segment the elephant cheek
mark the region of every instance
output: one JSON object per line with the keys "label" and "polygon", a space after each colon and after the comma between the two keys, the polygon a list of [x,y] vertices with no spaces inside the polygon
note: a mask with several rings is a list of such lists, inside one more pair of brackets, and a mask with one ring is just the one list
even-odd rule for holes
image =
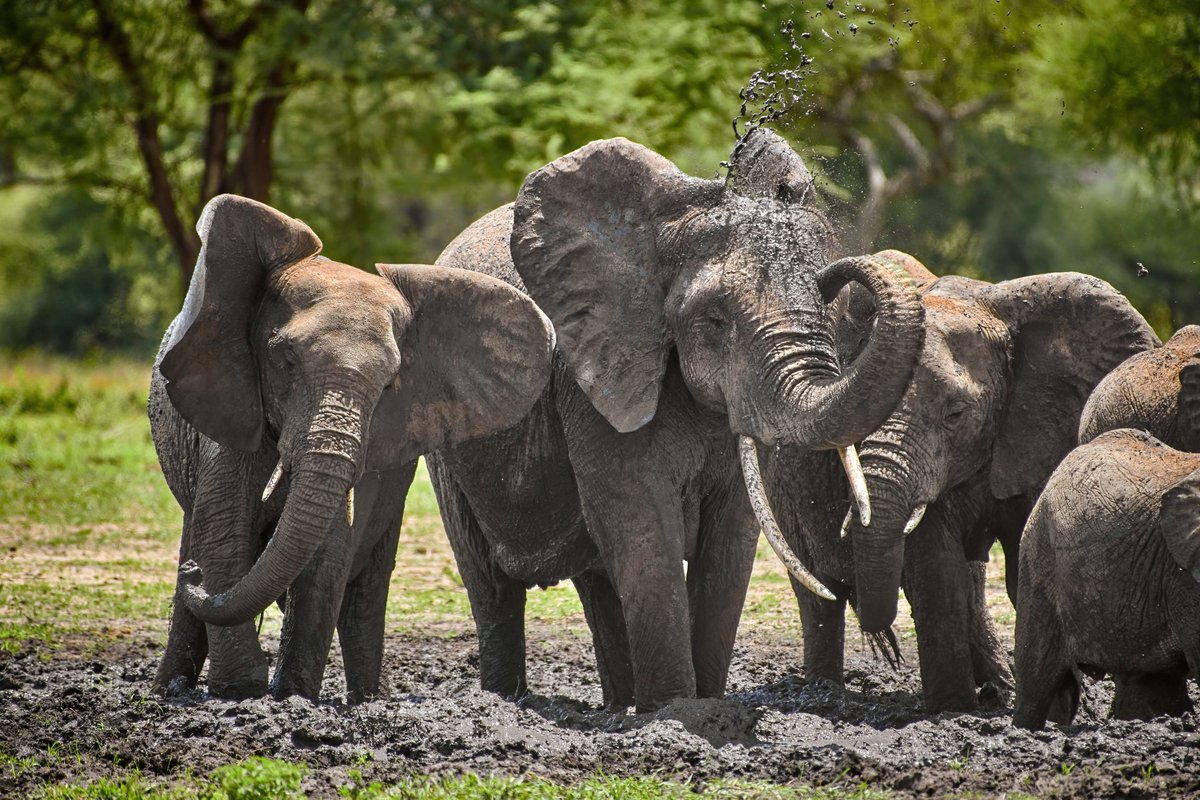
{"label": "elephant cheek", "polygon": [[857,612],[862,629],[868,633],[880,633],[886,631],[896,619],[904,552],[904,540],[901,533],[894,531],[890,534],[872,535],[869,530],[856,526],[857,530],[853,531],[855,554],[855,582],[857,598]]}

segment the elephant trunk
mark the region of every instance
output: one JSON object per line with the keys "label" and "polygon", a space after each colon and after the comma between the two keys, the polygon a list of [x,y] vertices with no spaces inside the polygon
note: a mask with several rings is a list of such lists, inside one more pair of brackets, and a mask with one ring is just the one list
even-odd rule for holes
{"label": "elephant trunk", "polygon": [[341,524],[341,514],[349,521],[351,494],[362,450],[362,437],[366,424],[363,400],[339,391],[325,391],[319,400],[309,428],[298,444],[287,501],[274,535],[252,568],[234,587],[213,597],[204,589],[199,568],[190,562],[181,567],[181,599],[191,613],[206,623],[225,626],[240,624],[252,619],[285,593],[326,539],[334,525]]}
{"label": "elephant trunk", "polygon": [[858,282],[870,290],[875,302],[875,324],[868,341],[858,358],[844,370],[841,376],[831,381],[813,381],[795,387],[797,407],[805,409],[810,420],[807,447],[844,447],[859,441],[877,429],[892,413],[906,390],[924,343],[924,307],[915,283],[910,276],[898,268],[869,255],[842,259],[824,268],[817,278],[822,292],[828,302],[849,282]]}
{"label": "elephant trunk", "polygon": [[857,605],[856,610],[862,627],[868,634],[886,631],[895,620],[904,560],[905,537],[919,524],[924,505],[912,506],[910,499],[915,494],[906,484],[913,471],[901,453],[873,438],[863,445],[862,458],[873,506],[873,518],[869,526],[864,526],[859,519],[850,519],[848,529],[853,548]]}

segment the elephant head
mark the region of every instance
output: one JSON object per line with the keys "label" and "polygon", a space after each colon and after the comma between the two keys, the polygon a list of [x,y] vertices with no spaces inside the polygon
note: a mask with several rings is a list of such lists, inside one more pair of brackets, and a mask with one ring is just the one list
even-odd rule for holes
{"label": "elephant head", "polygon": [[462,270],[412,265],[379,265],[380,277],[317,255],[322,243],[306,225],[256,201],[224,194],[209,202],[196,227],[203,244],[188,295],[159,365],[172,404],[197,431],[225,448],[251,453],[268,449],[279,464],[264,489],[264,501],[282,475],[289,475],[289,491],[276,532],[252,569],[230,590],[210,597],[193,568],[183,598],[191,611],[205,622],[227,626],[251,619],[284,593],[335,526],[353,525],[353,485],[365,470],[383,470],[410,462],[420,454],[513,425],[527,412],[547,382],[554,337],[548,321],[527,297],[498,280]]}
{"label": "elephant head", "polygon": [[[514,265],[530,294],[554,322],[562,357],[593,406],[621,434],[643,428],[655,415],[667,365],[675,358],[688,390],[704,413],[725,418],[731,431],[741,437],[744,469],[757,473],[757,444],[793,444],[814,449],[849,448],[889,415],[908,382],[923,336],[923,308],[911,279],[893,265],[873,258],[847,258],[826,267],[834,243],[830,224],[814,206],[812,180],[801,159],[777,135],[759,129],[735,157],[728,182],[690,178],[661,155],[623,138],[595,141],[528,175],[515,202],[511,249]],[[875,330],[852,364],[839,364],[827,303],[850,281],[866,286],[879,310]],[[748,488],[762,500],[759,476],[746,474]]]}
{"label": "elephant head", "polygon": [[1079,431],[1079,444],[1087,443],[1105,431],[1121,428],[1133,428],[1147,431],[1168,445],[1183,451],[1200,452],[1200,326],[1190,325],[1179,329],[1162,347],[1136,354],[1117,367],[1096,386],[1081,415]]}
{"label": "elephant head", "polygon": [[[866,632],[885,631],[895,618],[906,536],[917,528],[927,507],[970,485],[997,501],[1024,495],[1033,499],[1059,460],[1073,447],[1080,413],[1091,390],[1107,372],[1132,354],[1158,343],[1151,329],[1125,298],[1103,281],[1078,273],[1051,273],[990,284],[953,275],[935,279],[915,261],[901,261],[894,252],[877,254],[911,271],[924,288],[926,336],[912,380],[895,412],[860,444],[861,462],[875,511],[869,526],[850,509],[842,533],[851,536],[859,619]],[[850,337],[863,326],[862,302],[843,302]]]}

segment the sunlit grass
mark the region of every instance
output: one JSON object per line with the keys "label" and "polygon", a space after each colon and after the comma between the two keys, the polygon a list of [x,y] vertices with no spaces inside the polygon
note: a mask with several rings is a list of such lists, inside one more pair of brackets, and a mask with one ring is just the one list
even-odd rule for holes
{"label": "sunlit grass", "polygon": [[[532,775],[486,777],[470,774],[453,777],[416,776],[393,783],[366,780],[359,769],[351,769],[339,795],[350,800],[394,799],[399,800],[632,800],[696,797],[699,790],[706,797],[723,800],[883,800],[892,794],[865,786],[839,786],[778,785],[744,780],[713,780],[698,784],[657,777],[621,777],[597,775],[574,784],[562,784]],[[255,798],[278,800],[306,797],[302,787],[307,765],[262,757],[254,757],[221,767],[205,778],[181,778],[168,783],[155,782],[134,771],[81,784],[47,785],[39,796],[48,800],[187,800],[237,800]],[[0,770],[6,765],[0,756]]]}

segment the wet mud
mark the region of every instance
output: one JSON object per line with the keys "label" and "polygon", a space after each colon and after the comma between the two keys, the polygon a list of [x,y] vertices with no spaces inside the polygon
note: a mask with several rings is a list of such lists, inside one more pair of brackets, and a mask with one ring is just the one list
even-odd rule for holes
{"label": "wet mud", "polygon": [[205,774],[218,766],[258,754],[308,763],[304,788],[312,797],[334,796],[353,781],[390,781],[410,775],[533,775],[567,783],[597,774],[657,776],[690,783],[699,792],[713,779],[734,777],[781,783],[860,785],[863,781],[901,796],[1024,795],[1065,797],[1153,797],[1200,794],[1200,740],[1195,715],[1140,723],[1109,720],[1110,682],[1089,682],[1082,711],[1075,725],[1032,733],[1011,728],[1009,709],[997,706],[974,714],[926,714],[920,696],[915,653],[909,645],[897,670],[864,651],[847,656],[847,688],[803,679],[798,645],[757,632],[740,639],[725,700],[684,700],[650,715],[603,712],[590,644],[575,630],[532,631],[529,652],[531,694],[514,703],[478,689],[476,645],[471,635],[389,638],[386,659],[387,689],[380,699],[356,706],[341,703],[342,673],[338,655],[332,658],[320,704],[298,699],[229,701],[210,698],[201,690],[168,700],[148,694],[159,646],[147,637],[97,655],[29,650],[0,657],[0,752],[26,766],[0,772],[0,796],[24,797],[46,782],[82,782],[114,774],[114,766],[139,769],[150,780]]}

